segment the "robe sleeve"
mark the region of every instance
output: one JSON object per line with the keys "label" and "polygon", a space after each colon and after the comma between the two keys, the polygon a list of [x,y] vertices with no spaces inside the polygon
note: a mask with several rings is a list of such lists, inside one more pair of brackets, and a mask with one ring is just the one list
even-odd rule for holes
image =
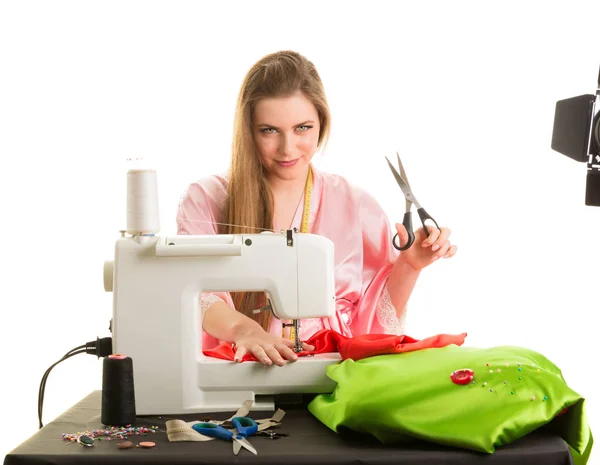
{"label": "robe sleeve", "polygon": [[393,232],[386,214],[374,197],[365,191],[361,191],[359,201],[359,216],[362,229],[363,264],[362,275],[362,291],[361,296],[356,306],[352,327],[352,333],[356,336],[363,334],[404,334],[404,325],[406,309],[398,316],[387,289],[387,282],[399,253],[392,245]]}
{"label": "robe sleeve", "polygon": [[[191,184],[181,197],[177,212],[177,235],[200,235],[217,234],[217,222],[221,220],[225,197],[225,188],[217,178],[210,177]],[[203,292],[199,297],[199,301],[201,321],[207,310],[216,302],[225,302],[230,308],[235,308],[229,292]],[[202,330],[202,349],[210,349],[215,347],[221,342]]]}

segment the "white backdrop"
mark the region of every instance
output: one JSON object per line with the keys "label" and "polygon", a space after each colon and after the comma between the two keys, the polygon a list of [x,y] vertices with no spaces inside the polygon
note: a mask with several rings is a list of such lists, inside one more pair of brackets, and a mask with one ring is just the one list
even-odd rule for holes
{"label": "white backdrop", "polygon": [[[600,208],[584,206],[585,166],[550,150],[555,101],[595,91],[600,63],[596,21],[600,14],[599,2],[488,2],[338,2],[180,2],[78,1],[1,2],[0,9],[0,172],[3,276],[0,303],[2,374],[0,453],[2,457],[37,430],[37,393],[44,370],[74,346],[108,335],[112,295],[104,292],[102,278],[103,260],[110,259],[119,230],[125,228],[125,159],[143,157],[158,169],[162,234],[174,234],[177,199],[191,180],[227,168],[235,98],[246,70],[263,55],[281,49],[295,49],[314,61],[325,83],[333,118],[332,139],[327,151],[315,161],[320,168],[342,174],[373,192],[393,221],[401,221],[404,202],[383,158],[400,151],[415,194],[439,223],[451,228],[459,250],[455,258],[437,263],[423,273],[411,299],[407,333],[417,339],[442,332],[466,332],[471,346],[518,345],[538,350],[561,367],[569,384],[586,398],[592,428],[600,427],[595,316],[599,308],[597,288],[599,253],[595,238],[600,230]],[[55,367],[47,383],[44,422],[50,421],[88,393],[101,387],[101,360],[81,354]]]}

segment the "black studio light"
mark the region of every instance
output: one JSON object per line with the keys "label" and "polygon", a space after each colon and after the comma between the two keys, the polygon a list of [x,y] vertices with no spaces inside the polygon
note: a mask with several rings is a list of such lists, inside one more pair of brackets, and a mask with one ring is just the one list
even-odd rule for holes
{"label": "black studio light", "polygon": [[600,74],[599,72],[596,94],[587,94],[557,101],[556,106],[551,148],[556,151],[578,162],[587,163],[587,171],[585,204],[589,206],[600,206]]}

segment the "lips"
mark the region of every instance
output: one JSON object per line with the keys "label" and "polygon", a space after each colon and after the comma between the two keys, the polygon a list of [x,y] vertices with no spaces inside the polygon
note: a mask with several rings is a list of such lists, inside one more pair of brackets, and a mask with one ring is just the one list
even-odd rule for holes
{"label": "lips", "polygon": [[282,167],[289,167],[293,166],[297,163],[299,159],[294,159],[296,160],[286,161],[277,161],[278,164]]}

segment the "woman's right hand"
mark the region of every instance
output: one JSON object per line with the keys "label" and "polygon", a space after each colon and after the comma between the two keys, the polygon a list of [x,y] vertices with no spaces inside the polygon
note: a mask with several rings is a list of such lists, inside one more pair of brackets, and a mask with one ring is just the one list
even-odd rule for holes
{"label": "woman's right hand", "polygon": [[[294,350],[294,341],[276,336],[266,332],[261,328],[254,328],[242,335],[234,341],[236,350],[235,354],[234,361],[241,362],[244,356],[249,353],[253,354],[256,359],[265,365],[271,365],[274,363],[279,366],[284,366],[285,360],[292,361],[296,361],[298,357]],[[304,343],[302,348],[306,351],[315,351],[314,347]]]}

